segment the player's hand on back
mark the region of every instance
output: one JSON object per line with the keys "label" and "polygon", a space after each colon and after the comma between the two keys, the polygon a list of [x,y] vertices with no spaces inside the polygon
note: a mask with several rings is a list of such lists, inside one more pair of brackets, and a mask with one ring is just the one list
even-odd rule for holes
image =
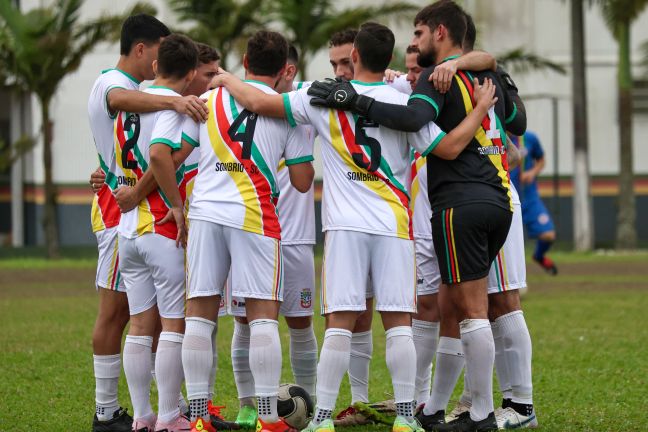
{"label": "player's hand on back", "polygon": [[114,192],[114,196],[117,203],[122,213],[126,213],[134,208],[138,205],[139,201],[134,187],[128,186],[121,186]]}
{"label": "player's hand on back", "polygon": [[90,177],[90,181],[89,182],[94,193],[98,193],[99,191],[103,186],[105,182],[106,175],[105,174],[101,169],[102,168],[97,168],[97,170],[92,173]]}
{"label": "player's hand on back", "polygon": [[428,81],[432,82],[436,90],[443,94],[450,90],[453,78],[457,71],[457,60],[449,60],[436,66],[432,74],[429,76]]}
{"label": "player's hand on back", "polygon": [[483,109],[485,112],[496,103],[498,99],[495,95],[496,86],[495,86],[490,78],[485,78],[484,83],[480,86],[478,79],[474,77],[473,81],[474,87],[474,97],[476,104],[476,108]]}
{"label": "player's hand on back", "polygon": [[173,103],[175,111],[189,116],[197,122],[204,122],[207,120],[209,113],[205,100],[193,95],[187,95],[189,96],[180,97]]}
{"label": "player's hand on back", "polygon": [[311,106],[326,107],[340,110],[351,111],[361,115],[366,115],[374,100],[371,98],[358,94],[350,82],[339,78],[334,79],[336,80],[328,79],[321,81],[314,81],[308,89],[307,94],[313,97],[310,101]]}
{"label": "player's hand on back", "polygon": [[188,234],[185,220],[184,216],[184,212],[183,208],[179,207],[172,207],[167,213],[164,218],[157,222],[156,221],[156,225],[161,225],[170,222],[175,221],[178,233],[176,239],[176,246],[179,247],[186,248],[187,240],[187,234]]}

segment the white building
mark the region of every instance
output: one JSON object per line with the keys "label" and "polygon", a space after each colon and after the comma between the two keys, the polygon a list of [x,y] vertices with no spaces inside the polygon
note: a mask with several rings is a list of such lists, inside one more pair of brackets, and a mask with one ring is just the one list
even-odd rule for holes
{"label": "white building", "polygon": [[[497,54],[521,47],[565,66],[569,74],[561,75],[551,72],[536,72],[514,77],[522,95],[527,97],[526,102],[530,129],[537,132],[545,146],[547,162],[546,175],[557,174],[568,177],[572,171],[572,145],[571,69],[569,2],[557,0],[463,0],[462,4],[473,16],[478,28],[478,47]],[[97,166],[96,154],[87,118],[86,103],[92,85],[100,70],[114,66],[118,58],[118,45],[101,44],[85,58],[80,68],[63,81],[51,109],[54,125],[54,179],[60,186],[60,208],[61,239],[63,244],[86,243],[94,241],[90,231],[89,208],[92,195],[87,185],[89,175]],[[614,176],[619,172],[616,76],[617,47],[597,8],[589,8],[586,13],[586,36],[590,165],[593,176]],[[42,148],[40,144],[5,174],[0,173],[0,232],[6,237],[13,230],[12,244],[16,245],[42,243],[39,216],[43,200],[41,188],[43,181]],[[40,127],[39,108],[36,99],[27,97],[22,101],[0,89],[0,137],[14,139],[24,133],[37,133]],[[648,132],[648,113],[634,115],[634,169],[638,176],[648,175],[648,146],[644,145]],[[82,11],[82,19],[95,17],[103,12],[121,13],[133,5],[136,1],[118,0],[87,0]],[[648,40],[648,8],[632,26],[632,56],[635,78],[640,77],[640,44]],[[312,79],[331,75],[326,50],[321,50],[308,67],[308,77]],[[410,41],[412,26],[409,20],[394,25],[398,46],[403,50]],[[158,17],[167,24],[181,28],[164,0],[151,0],[158,11]],[[23,11],[51,2],[43,0],[20,0],[19,4]],[[553,139],[555,127],[551,101],[548,97],[557,98],[557,142]],[[350,1],[335,0],[339,7],[365,3],[361,0]],[[648,196],[645,205],[639,210],[648,212]],[[614,195],[614,185],[606,193]],[[568,185],[561,193],[570,194]],[[648,233],[640,233],[644,239],[648,239]],[[429,2],[417,2],[424,6]]]}

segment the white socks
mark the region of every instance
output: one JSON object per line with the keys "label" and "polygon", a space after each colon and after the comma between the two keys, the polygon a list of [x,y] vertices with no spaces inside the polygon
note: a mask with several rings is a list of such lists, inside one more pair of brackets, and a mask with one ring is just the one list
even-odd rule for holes
{"label": "white socks", "polygon": [[94,365],[96,410],[97,418],[101,421],[106,421],[112,419],[115,412],[119,410],[118,395],[118,384],[121,371],[121,357],[119,353],[112,355],[94,355]]}
{"label": "white socks", "polygon": [[413,404],[415,395],[416,365],[417,367],[416,352],[412,335],[412,328],[408,326],[397,326],[386,331],[386,363],[391,375],[394,393],[395,403],[405,409],[405,411],[398,413],[409,420],[413,419]]}
{"label": "white socks", "polygon": [[246,324],[242,324],[235,320],[231,348],[231,356],[233,372],[238,394],[239,400],[254,398],[255,392],[254,379],[251,372],[249,362],[250,332],[250,327]]}
{"label": "white socks", "polygon": [[314,396],[316,383],[317,371],[318,347],[312,324],[308,328],[302,329],[289,329],[290,335],[290,357],[293,374],[295,379],[295,383],[305,389],[309,395]]}
{"label": "white socks", "polygon": [[436,364],[431,393],[424,407],[424,414],[431,415],[440,410],[445,410],[464,365],[464,358],[461,340],[442,336],[438,343]]}
{"label": "white socks", "polygon": [[217,371],[218,361],[218,350],[216,338],[218,326],[215,324],[212,334],[212,366],[210,372],[208,384],[208,396],[209,400],[213,400],[215,380]]}
{"label": "white socks", "polygon": [[[495,351],[495,368],[498,382],[503,399],[512,399],[512,392],[510,380],[510,371],[504,351],[504,347],[500,322],[497,320],[491,323],[491,327],[494,341]],[[464,394],[466,391],[464,388]]]}
{"label": "white socks", "polygon": [[277,398],[281,375],[282,363],[282,354],[277,321],[268,319],[258,319],[249,322],[250,334],[249,365],[254,379],[255,391],[257,398],[259,418],[266,422],[274,423],[278,421],[277,406]]}
{"label": "white socks", "polygon": [[153,336],[135,336],[127,335],[123,351],[123,365],[134,411],[134,419],[142,419],[147,418],[153,415],[152,408],[150,402],[150,386],[152,378],[151,371],[151,356],[153,340]]}
{"label": "white socks", "polygon": [[415,396],[417,403],[424,403],[429,397],[431,384],[432,364],[436,351],[439,334],[439,323],[413,319],[412,322],[412,329],[414,345],[416,350],[416,367]]}
{"label": "white socks", "polygon": [[317,406],[318,410],[332,411],[335,407],[337,397],[342,379],[345,373],[349,369],[352,334],[349,330],[335,328],[331,328],[326,330],[317,370],[317,385],[316,392]]}
{"label": "white socks", "polygon": [[532,345],[530,335],[522,311],[518,310],[502,316],[497,319],[496,322],[500,328],[503,343],[504,353],[509,374],[509,380],[512,391],[512,400],[514,403],[527,404],[533,404],[532,391]]}
{"label": "white socks", "polygon": [[350,353],[350,362],[348,368],[348,372],[351,390],[352,399],[351,403],[360,402],[368,403],[369,366],[373,351],[372,330],[352,334]]}
{"label": "white socks", "polygon": [[156,356],[155,364],[158,392],[158,419],[165,423],[170,422],[180,415],[179,406],[179,400],[178,396],[180,392],[183,377],[182,362],[182,349],[183,335],[178,333],[162,331],[160,335]]}
{"label": "white socks", "polygon": [[191,409],[191,421],[195,421],[197,417],[206,415],[207,409],[207,403],[209,395],[209,378],[213,360],[212,346],[213,342],[213,334],[217,323],[202,318],[194,317],[186,317],[186,324],[185,334],[182,346],[182,360],[186,383],[187,393]]}
{"label": "white socks", "polygon": [[472,400],[470,416],[473,421],[481,421],[494,411],[492,389],[492,374],[495,352],[493,337],[489,321],[485,319],[467,319],[460,322],[461,337]]}

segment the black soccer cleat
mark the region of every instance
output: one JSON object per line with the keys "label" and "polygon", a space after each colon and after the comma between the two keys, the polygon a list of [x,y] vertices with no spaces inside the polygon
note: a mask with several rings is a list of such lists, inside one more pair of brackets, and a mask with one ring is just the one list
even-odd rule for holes
{"label": "black soccer cleat", "polygon": [[424,414],[422,408],[415,416],[415,417],[426,431],[435,431],[437,426],[445,424],[445,410],[440,410],[433,414],[429,415]]}
{"label": "black soccer cleat", "polygon": [[121,408],[116,412],[115,412],[112,419],[105,421],[100,421],[95,413],[92,428],[92,432],[131,432],[132,428],[133,418],[128,414],[126,409]]}
{"label": "black soccer cleat", "polygon": [[494,412],[491,412],[485,419],[476,422],[471,419],[469,413],[465,413],[461,415],[456,419],[449,423],[437,426],[434,430],[440,432],[493,432],[499,430]]}

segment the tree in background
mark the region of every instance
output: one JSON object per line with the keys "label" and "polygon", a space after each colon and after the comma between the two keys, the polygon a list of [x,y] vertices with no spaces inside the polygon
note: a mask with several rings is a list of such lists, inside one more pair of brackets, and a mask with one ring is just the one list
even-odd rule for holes
{"label": "tree in background", "polygon": [[497,62],[508,71],[515,74],[525,74],[531,72],[535,72],[543,70],[549,70],[561,74],[565,74],[566,70],[563,66],[532,52],[527,51],[522,47],[514,49],[500,54],[496,54]]}
{"label": "tree in background", "polygon": [[270,3],[269,12],[271,17],[282,24],[286,31],[290,33],[290,38],[299,51],[299,62],[298,67],[301,79],[306,80],[306,66],[313,55],[322,48],[326,47],[330,36],[336,32],[351,27],[358,27],[361,23],[386,17],[402,18],[406,13],[416,11],[418,7],[409,3],[395,1],[384,4],[386,5],[367,6],[338,10],[334,7],[331,0],[274,0]]}
{"label": "tree in background", "polygon": [[266,2],[262,0],[168,0],[169,4],[172,10],[177,13],[179,20],[196,23],[187,33],[193,39],[208,44],[216,48],[221,56],[220,64],[225,70],[227,66],[227,55],[235,52],[237,47],[242,44],[253,31],[261,27],[264,20],[261,13],[261,6]]}
{"label": "tree in background", "polygon": [[[36,8],[24,13],[13,6],[13,2],[9,0],[0,0],[0,66],[2,82],[23,91],[35,94],[40,104],[43,144],[44,190],[45,198],[43,224],[48,258],[59,258],[59,246],[57,212],[57,191],[53,181],[52,165],[53,149],[53,123],[50,116],[51,103],[61,83],[66,76],[78,69],[83,58],[100,42],[117,38],[124,16],[106,16],[84,23],[79,23],[79,16],[82,0],[58,0],[48,7]],[[134,10],[141,11],[148,8],[138,5]]]}
{"label": "tree in background", "polygon": [[632,126],[633,107],[632,94],[631,52],[630,33],[632,24],[648,4],[648,0],[600,0],[601,11],[607,25],[618,44],[618,69],[617,74],[620,164],[617,220],[616,247],[620,249],[631,249],[636,247],[637,242],[636,219],[636,204],[634,192]]}

